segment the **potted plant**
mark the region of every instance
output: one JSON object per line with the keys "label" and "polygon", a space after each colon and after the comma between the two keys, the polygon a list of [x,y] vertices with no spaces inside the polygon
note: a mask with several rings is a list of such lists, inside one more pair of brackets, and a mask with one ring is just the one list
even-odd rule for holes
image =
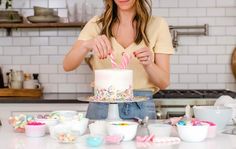
{"label": "potted plant", "polygon": [[[1,10],[0,13],[0,22],[2,23],[6,22],[4,23],[17,23],[22,22],[22,18],[18,13],[18,11],[14,11],[10,9],[12,9],[12,0],[6,0],[5,5],[5,10]],[[0,0],[0,5],[2,5],[2,0]]]}

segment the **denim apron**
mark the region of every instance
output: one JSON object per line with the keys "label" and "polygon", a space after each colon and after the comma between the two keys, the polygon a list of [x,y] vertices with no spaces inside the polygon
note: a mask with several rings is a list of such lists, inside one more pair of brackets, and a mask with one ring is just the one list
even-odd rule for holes
{"label": "denim apron", "polygon": [[[121,119],[130,119],[136,117],[138,117],[142,119],[146,116],[147,116],[151,119],[156,119],[156,111],[154,102],[152,98],[153,95],[151,91],[142,91],[138,90],[140,91],[134,91],[134,96],[144,96],[148,98],[148,100],[143,102],[124,103],[120,103],[118,104],[119,110],[119,115]],[[108,115],[108,103],[94,103],[90,102],[89,105],[87,112],[86,117],[90,119],[106,119]]]}

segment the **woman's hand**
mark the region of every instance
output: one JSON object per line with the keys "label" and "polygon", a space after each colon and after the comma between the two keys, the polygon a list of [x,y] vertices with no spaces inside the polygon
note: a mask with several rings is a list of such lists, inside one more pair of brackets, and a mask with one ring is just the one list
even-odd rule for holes
{"label": "woman's hand", "polygon": [[111,44],[108,38],[104,35],[101,35],[97,36],[97,37],[86,42],[85,45],[88,49],[93,50],[95,53],[100,59],[104,59],[108,57],[107,56],[111,54],[112,50]]}
{"label": "woman's hand", "polygon": [[151,51],[148,47],[143,47],[145,48],[142,48],[133,52],[134,56],[138,59],[143,66],[150,66],[148,65],[153,64],[153,55]]}

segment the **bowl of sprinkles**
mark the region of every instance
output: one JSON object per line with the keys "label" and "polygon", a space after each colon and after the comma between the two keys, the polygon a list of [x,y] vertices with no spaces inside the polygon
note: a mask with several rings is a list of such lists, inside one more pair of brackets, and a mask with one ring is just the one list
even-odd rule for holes
{"label": "bowl of sprinkles", "polygon": [[113,121],[115,122],[110,122],[107,124],[108,134],[112,136],[113,135],[115,135],[123,137],[123,141],[129,141],[133,140],[136,135],[138,125],[139,124],[135,122],[123,121]]}

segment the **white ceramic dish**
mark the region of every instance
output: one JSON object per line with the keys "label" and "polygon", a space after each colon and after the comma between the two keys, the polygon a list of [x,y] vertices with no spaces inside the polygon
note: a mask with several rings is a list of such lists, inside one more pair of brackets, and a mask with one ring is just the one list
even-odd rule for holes
{"label": "white ceramic dish", "polygon": [[157,137],[169,137],[171,133],[172,127],[173,126],[166,124],[157,123],[153,124],[149,124],[148,127],[150,134],[154,134],[156,138]]}
{"label": "white ceramic dish", "polygon": [[193,109],[195,117],[196,118],[200,120],[213,122],[214,123],[217,125],[217,129],[220,130],[222,130],[231,119],[232,117],[232,108],[221,106],[194,106]]}
{"label": "white ceramic dish", "polygon": [[187,126],[177,125],[177,129],[179,136],[183,141],[190,142],[200,142],[202,141],[207,137],[208,133],[208,129],[209,125],[207,124],[203,124],[205,125],[197,126]]}
{"label": "white ceramic dish", "polygon": [[41,137],[45,135],[46,131],[46,125],[44,124],[40,125],[25,125],[25,132],[26,136],[31,137]]}
{"label": "white ceramic dish", "polygon": [[50,126],[54,126],[58,124],[59,122],[59,120],[57,119],[48,119],[38,118],[34,121],[44,123],[46,124],[46,133],[49,133],[49,128]]}
{"label": "white ceramic dish", "polygon": [[105,121],[96,121],[93,123],[89,124],[89,130],[91,135],[95,135],[96,136],[97,135],[102,136],[106,136],[107,134],[107,130],[106,125],[107,127],[107,122]]}
{"label": "white ceramic dish", "polygon": [[[112,122],[108,122],[107,126],[108,134],[109,135],[116,135],[123,136],[123,141],[131,141],[136,135],[138,125],[139,124],[135,122],[119,121],[116,121]],[[123,124],[128,124],[126,125],[121,125]]]}

